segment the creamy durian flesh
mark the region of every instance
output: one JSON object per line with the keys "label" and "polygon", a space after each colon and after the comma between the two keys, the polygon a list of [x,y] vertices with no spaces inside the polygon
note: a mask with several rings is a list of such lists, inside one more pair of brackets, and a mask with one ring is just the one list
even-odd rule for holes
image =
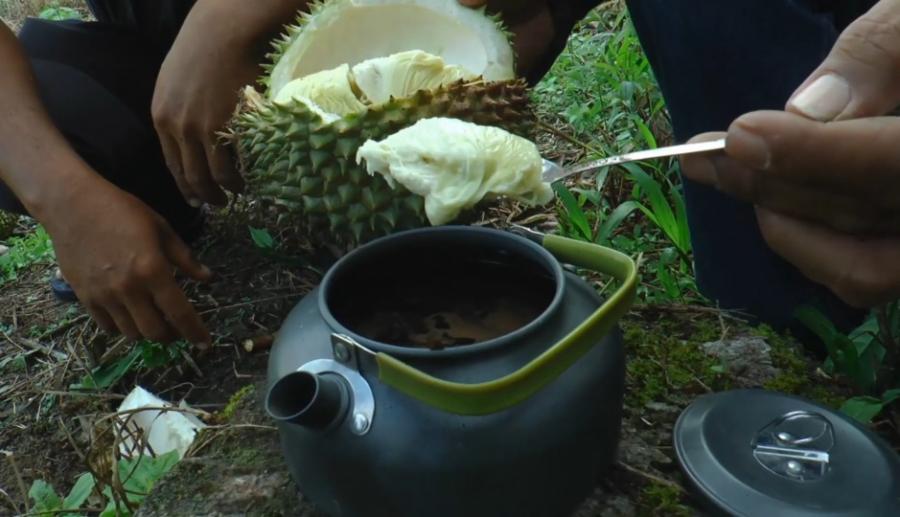
{"label": "creamy durian flesh", "polygon": [[[526,140],[535,126],[525,82],[514,75],[513,53],[508,36],[497,19],[458,4],[458,0],[329,0],[314,4],[278,42],[266,75],[260,78],[263,90],[247,87],[229,130],[237,149],[240,166],[248,185],[248,194],[278,208],[279,222],[292,224],[336,243],[355,244],[399,230],[449,222],[482,199],[503,195],[534,203],[549,200],[548,186],[533,182],[533,173],[524,174],[521,163],[538,163],[537,149]],[[444,135],[446,176],[439,178],[437,168],[411,168],[385,159],[381,173],[365,157],[376,158],[375,149],[401,151],[412,157],[416,148],[403,144],[404,134],[426,139],[430,127]],[[518,151],[471,146],[475,134],[502,145],[513,145]],[[471,152],[467,168],[460,168],[463,152]],[[421,158],[432,151],[420,145]],[[418,121],[435,120],[411,129]]]}
{"label": "creamy durian flesh", "polygon": [[533,142],[495,127],[478,125],[451,118],[428,118],[378,141],[368,140],[357,151],[357,162],[365,161],[368,172],[381,174],[391,186],[399,184],[424,198],[426,214],[432,226],[448,223],[456,219],[461,211],[471,208],[486,198],[502,195],[533,205],[547,203],[554,197],[550,186],[542,181],[542,158]]}
{"label": "creamy durian flesh", "polygon": [[478,79],[477,75],[458,66],[446,64],[443,59],[420,50],[413,50],[365,61],[352,67],[346,64],[295,79],[288,83],[275,94],[274,100],[276,104],[286,105],[294,101],[310,103],[333,117],[325,117],[327,121],[337,120],[333,116],[340,117],[365,111],[371,106],[378,106],[389,102],[393,99],[406,98],[421,90],[433,90],[462,81],[473,81]]}

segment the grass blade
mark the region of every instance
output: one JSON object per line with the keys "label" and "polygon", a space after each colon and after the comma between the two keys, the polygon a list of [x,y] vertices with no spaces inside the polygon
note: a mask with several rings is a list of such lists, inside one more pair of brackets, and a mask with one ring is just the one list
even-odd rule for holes
{"label": "grass blade", "polygon": [[567,187],[561,184],[555,184],[554,189],[559,197],[565,209],[569,221],[582,239],[589,241],[593,241],[592,236],[592,231],[582,208]]}
{"label": "grass blade", "polygon": [[602,244],[606,244],[610,241],[612,234],[631,213],[639,209],[640,205],[637,201],[626,201],[621,204],[612,212],[609,215],[599,228],[597,241]]}

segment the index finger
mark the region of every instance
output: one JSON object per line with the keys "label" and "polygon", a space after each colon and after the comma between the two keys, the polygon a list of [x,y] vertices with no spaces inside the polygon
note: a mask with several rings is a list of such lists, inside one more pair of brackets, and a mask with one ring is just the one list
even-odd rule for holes
{"label": "index finger", "polygon": [[161,312],[180,335],[192,343],[203,349],[208,348],[211,343],[211,337],[202,320],[181,289],[175,284],[174,279],[155,288],[152,294],[155,303]]}
{"label": "index finger", "polygon": [[816,122],[800,116],[784,112],[761,111],[745,115],[737,119],[729,129],[726,152],[731,157],[760,172],[763,177],[771,176],[800,185],[822,188],[841,193],[857,192],[895,199],[900,188],[900,117],[878,117],[827,123]]}

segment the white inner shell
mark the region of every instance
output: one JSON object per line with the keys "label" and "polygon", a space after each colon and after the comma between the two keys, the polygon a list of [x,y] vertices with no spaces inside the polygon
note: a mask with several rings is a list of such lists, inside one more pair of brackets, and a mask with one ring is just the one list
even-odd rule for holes
{"label": "white inner shell", "polygon": [[[271,72],[268,95],[276,104],[304,103],[329,123],[348,115],[365,111],[371,106],[462,80],[500,81],[514,79],[513,52],[505,33],[480,11],[461,6],[457,0],[331,0],[310,19]],[[503,195],[531,204],[546,204],[554,198],[550,185],[541,181],[542,159],[534,143],[496,127],[482,126],[450,118],[425,119],[380,141],[367,141],[357,150],[357,164],[365,161],[369,174],[381,174],[391,186],[399,184],[424,198],[426,214],[431,224],[438,225],[453,221],[461,211],[472,207],[486,197]]]}
{"label": "white inner shell", "polygon": [[448,65],[457,65],[489,81],[514,79],[514,66],[513,51],[506,36],[494,22],[480,11],[461,6],[457,0],[332,0],[309,21],[273,69],[270,79],[270,95],[274,95],[291,80],[344,64],[352,66],[369,59],[383,57],[410,50],[419,50],[441,57]]}
{"label": "white inner shell", "polygon": [[357,164],[364,160],[370,174],[380,173],[392,187],[396,182],[424,198],[426,214],[432,226],[452,222],[462,210],[470,208],[487,196],[502,195],[531,204],[546,204],[552,200],[553,194],[550,184],[542,182],[542,158],[535,145],[530,141],[496,127],[478,125],[451,118],[424,119],[379,141],[368,140],[357,150]]}

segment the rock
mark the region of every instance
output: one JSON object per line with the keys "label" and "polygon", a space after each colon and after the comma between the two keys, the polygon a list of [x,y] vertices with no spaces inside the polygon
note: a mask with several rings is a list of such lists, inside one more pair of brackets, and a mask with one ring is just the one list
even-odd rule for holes
{"label": "rock", "polygon": [[706,353],[719,359],[734,379],[735,388],[754,388],[761,387],[768,381],[776,377],[779,372],[773,365],[770,353],[771,348],[763,338],[755,336],[743,336],[732,339],[705,343],[701,346]]}
{"label": "rock", "polygon": [[6,255],[5,254],[9,252],[9,247],[8,247],[4,245],[0,244],[0,256]]}
{"label": "rock", "polygon": [[671,463],[670,458],[663,453],[657,448],[649,444],[636,432],[629,432],[625,431],[622,436],[619,448],[619,457],[621,461],[633,467],[643,470],[655,470],[655,465],[667,465]]}
{"label": "rock", "polygon": [[608,498],[604,501],[605,506],[597,515],[604,517],[630,516],[637,514],[633,503],[625,496],[621,495],[617,495]]}
{"label": "rock", "polygon": [[591,495],[578,509],[571,517],[629,517],[637,514],[635,506],[627,496],[620,494],[612,494],[605,491],[601,488],[597,488]]}

